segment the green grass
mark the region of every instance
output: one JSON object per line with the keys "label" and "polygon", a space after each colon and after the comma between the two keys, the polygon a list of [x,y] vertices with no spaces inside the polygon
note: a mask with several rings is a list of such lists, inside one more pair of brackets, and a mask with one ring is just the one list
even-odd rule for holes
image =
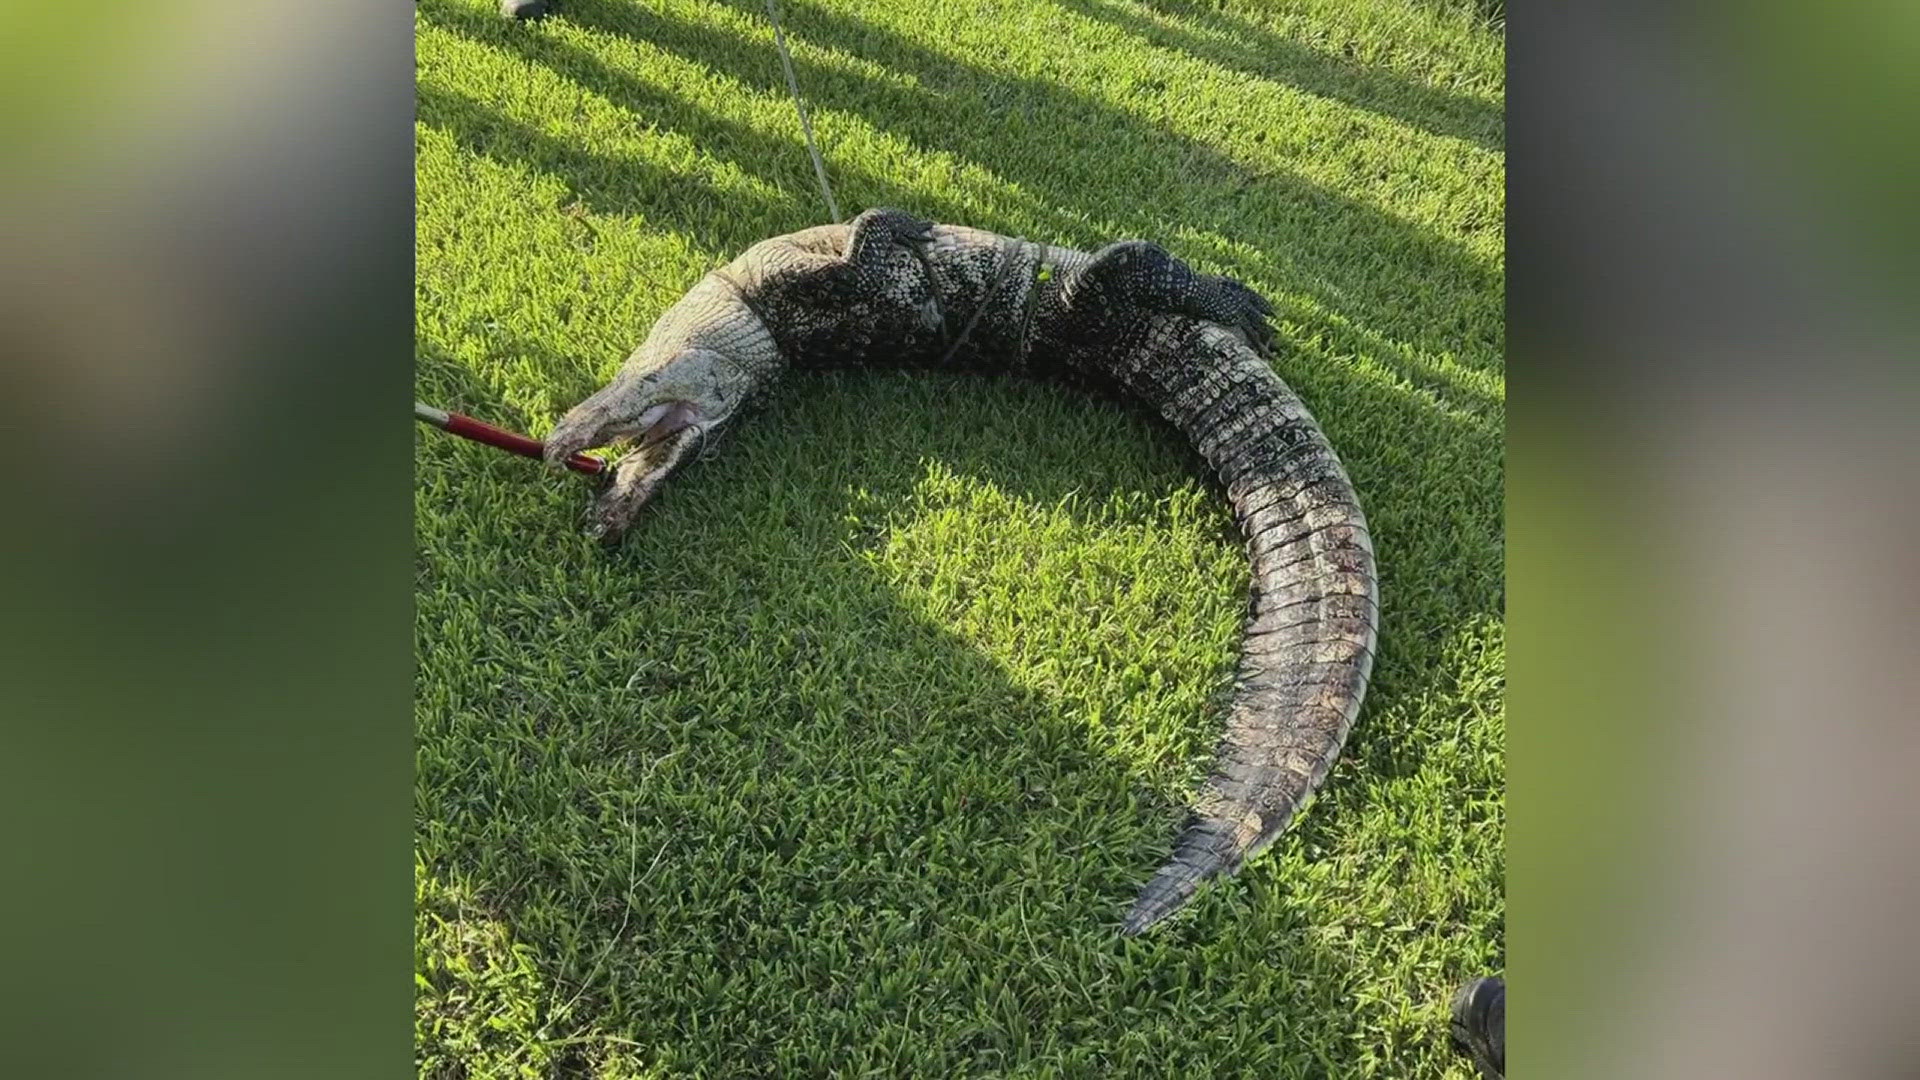
{"label": "green grass", "polygon": [[[1254,2],[788,0],[794,61],[844,210],[891,204],[935,218],[1084,247],[1138,235],[1265,291],[1282,309],[1280,371],[1311,404],[1350,468],[1375,529],[1384,596],[1382,646],[1370,699],[1328,789],[1270,854],[1145,940],[1117,939],[1117,917],[1164,852],[1218,727],[1209,703],[1234,652],[1247,571],[1222,499],[1174,436],[1138,413],[1038,385],[896,373],[799,380],[670,486],[620,552],[604,554],[577,533],[582,484],[423,428],[418,443],[418,1057],[429,1076],[1058,1075],[1465,1078],[1443,1039],[1447,995],[1502,958],[1503,57],[1501,41],[1468,6],[1384,0]],[[755,241],[825,219],[760,2],[571,0],[543,25],[506,24],[488,0],[420,0],[418,22],[418,381],[420,398],[538,433],[610,374],[659,312],[706,271]]]}

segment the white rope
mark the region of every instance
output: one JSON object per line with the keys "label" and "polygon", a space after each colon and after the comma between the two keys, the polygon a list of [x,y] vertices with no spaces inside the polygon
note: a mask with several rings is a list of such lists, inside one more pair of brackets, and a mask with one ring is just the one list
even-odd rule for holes
{"label": "white rope", "polygon": [[834,222],[838,223],[842,221],[815,139],[790,58],[775,0],[766,0],[766,6],[775,31],[776,41],[785,73],[796,107],[817,178]]}

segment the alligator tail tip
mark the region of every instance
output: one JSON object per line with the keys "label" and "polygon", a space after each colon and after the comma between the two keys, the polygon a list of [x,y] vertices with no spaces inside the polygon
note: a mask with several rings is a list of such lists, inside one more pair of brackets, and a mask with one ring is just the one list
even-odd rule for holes
{"label": "alligator tail tip", "polygon": [[1159,910],[1157,905],[1150,905],[1145,900],[1137,901],[1124,920],[1121,930],[1121,936],[1130,938],[1137,936],[1161,921],[1171,912],[1167,910]]}
{"label": "alligator tail tip", "polygon": [[1184,908],[1206,881],[1231,872],[1240,864],[1241,852],[1235,843],[1235,831],[1230,823],[1198,816],[1191,819],[1174,846],[1172,855],[1140,890],[1122,926],[1122,936],[1136,936]]}
{"label": "alligator tail tip", "polygon": [[1194,873],[1192,867],[1174,860],[1159,871],[1141,890],[1123,922],[1121,933],[1126,937],[1134,937],[1156,925],[1183,907],[1198,889],[1202,875]]}

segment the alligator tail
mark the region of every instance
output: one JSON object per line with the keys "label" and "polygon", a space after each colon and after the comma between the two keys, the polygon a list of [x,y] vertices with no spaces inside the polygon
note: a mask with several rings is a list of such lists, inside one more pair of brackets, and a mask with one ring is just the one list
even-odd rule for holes
{"label": "alligator tail", "polygon": [[1137,934],[1182,908],[1205,881],[1232,872],[1272,842],[1328,776],[1361,705],[1376,648],[1378,601],[1372,542],[1354,490],[1334,451],[1308,411],[1243,335],[1194,319],[1168,317],[1156,320],[1143,345],[1116,363],[1116,374],[1185,434],[1223,481],[1246,542],[1253,571],[1249,612],[1216,760],[1166,864],[1145,884],[1124,923],[1125,934]]}

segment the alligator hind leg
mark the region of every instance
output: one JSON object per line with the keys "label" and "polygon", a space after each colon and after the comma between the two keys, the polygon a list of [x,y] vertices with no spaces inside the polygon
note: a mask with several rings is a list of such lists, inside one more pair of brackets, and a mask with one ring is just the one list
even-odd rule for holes
{"label": "alligator hind leg", "polygon": [[1252,289],[1230,278],[1198,273],[1158,245],[1141,239],[1115,242],[1098,250],[1067,286],[1068,303],[1072,308],[1110,314],[1142,311],[1182,315],[1216,323],[1237,331],[1264,356],[1270,353],[1272,332],[1267,320],[1274,314],[1271,304]]}
{"label": "alligator hind leg", "polygon": [[878,207],[863,211],[850,223],[845,257],[846,263],[862,269],[892,266],[901,250],[908,250],[931,239],[933,223],[897,209]]}

